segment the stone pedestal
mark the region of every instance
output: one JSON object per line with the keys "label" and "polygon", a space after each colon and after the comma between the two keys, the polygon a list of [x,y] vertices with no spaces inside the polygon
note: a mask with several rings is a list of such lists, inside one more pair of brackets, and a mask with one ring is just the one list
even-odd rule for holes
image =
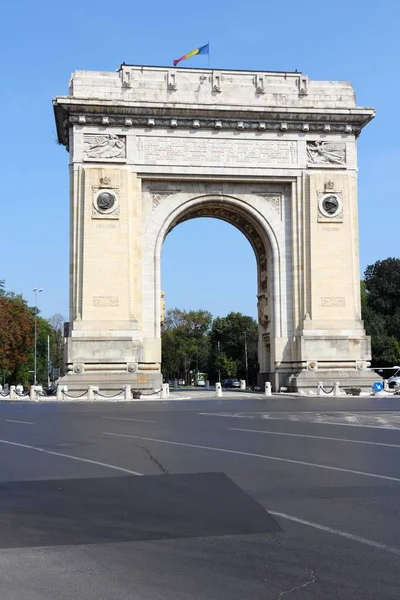
{"label": "stone pedestal", "polygon": [[316,391],[318,382],[321,381],[326,389],[334,387],[337,381],[341,389],[353,387],[359,387],[364,391],[372,391],[372,384],[378,377],[370,371],[359,371],[355,369],[353,370],[346,370],[318,371],[314,372],[306,371],[301,371],[300,373],[290,375],[287,379],[287,383],[289,390],[295,392]]}

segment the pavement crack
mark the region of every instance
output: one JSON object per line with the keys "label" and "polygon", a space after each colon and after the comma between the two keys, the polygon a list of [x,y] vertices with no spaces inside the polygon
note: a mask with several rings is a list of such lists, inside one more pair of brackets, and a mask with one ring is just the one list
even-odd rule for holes
{"label": "pavement crack", "polygon": [[280,600],[284,596],[299,590],[303,589],[316,582],[317,578],[315,574],[311,569],[307,568],[308,573],[309,571],[310,579],[303,583],[295,586],[288,590],[285,590],[279,593],[278,600]]}
{"label": "pavement crack", "polygon": [[152,463],[159,469],[161,473],[166,474],[170,473],[169,472],[162,464],[152,453],[147,447],[138,444],[134,444],[136,447],[144,451],[147,455]]}

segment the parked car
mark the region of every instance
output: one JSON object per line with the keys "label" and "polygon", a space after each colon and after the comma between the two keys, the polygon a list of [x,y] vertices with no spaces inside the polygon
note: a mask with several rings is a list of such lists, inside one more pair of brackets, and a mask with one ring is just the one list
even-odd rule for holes
{"label": "parked car", "polygon": [[240,388],[240,382],[238,379],[234,378],[229,378],[231,379],[224,379],[222,382],[222,387],[229,388]]}
{"label": "parked car", "polygon": [[395,388],[398,386],[400,386],[400,370],[397,370],[394,375],[389,378],[388,381],[389,388]]}

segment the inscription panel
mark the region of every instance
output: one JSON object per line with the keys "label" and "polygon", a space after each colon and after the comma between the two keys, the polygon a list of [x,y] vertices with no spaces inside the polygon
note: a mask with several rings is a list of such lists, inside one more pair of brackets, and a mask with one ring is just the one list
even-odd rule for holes
{"label": "inscription panel", "polygon": [[196,138],[177,137],[137,136],[137,159],[139,164],[176,165],[222,167],[235,167],[239,166],[252,167],[263,167],[267,165],[297,164],[297,142],[280,140],[259,140]]}
{"label": "inscription panel", "polygon": [[324,307],[334,307],[336,308],[345,306],[345,298],[343,297],[321,297],[321,306]]}
{"label": "inscription panel", "polygon": [[93,299],[93,306],[96,307],[118,307],[119,305],[119,297],[113,296],[94,296]]}

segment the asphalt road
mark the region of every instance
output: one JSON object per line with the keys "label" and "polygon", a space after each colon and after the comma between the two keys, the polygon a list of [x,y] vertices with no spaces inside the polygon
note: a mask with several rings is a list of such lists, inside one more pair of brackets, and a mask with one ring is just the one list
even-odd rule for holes
{"label": "asphalt road", "polygon": [[191,401],[116,403],[0,403],[0,599],[5,600],[197,600],[398,599],[400,595],[400,399],[264,398],[227,395],[222,400],[208,399],[204,393]]}

